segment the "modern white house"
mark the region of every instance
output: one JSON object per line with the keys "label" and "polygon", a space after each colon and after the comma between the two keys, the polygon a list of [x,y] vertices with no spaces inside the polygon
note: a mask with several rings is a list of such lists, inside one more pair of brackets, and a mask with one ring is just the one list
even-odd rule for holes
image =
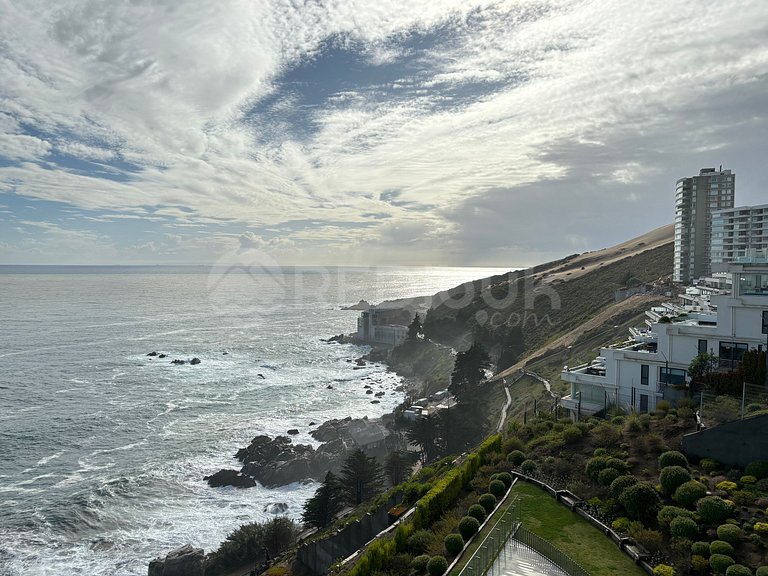
{"label": "modern white house", "polygon": [[377,308],[372,306],[367,310],[362,311],[357,321],[357,339],[365,343],[380,344],[391,346],[396,346],[406,339],[408,332],[407,323],[412,319],[409,312],[398,309]]}
{"label": "modern white house", "polygon": [[702,291],[695,288],[687,290],[680,304],[665,304],[647,311],[646,328],[631,330],[630,339],[621,345],[602,348],[598,357],[587,365],[564,368],[560,378],[570,384],[570,394],[560,399],[560,405],[571,412],[573,418],[587,416],[614,405],[636,412],[655,411],[657,402],[663,399],[673,402],[686,395],[689,384],[687,369],[693,359],[701,352],[710,352],[718,357],[721,370],[734,370],[747,349],[764,349],[767,337],[762,332],[762,312],[768,309],[768,259],[753,258],[748,261],[730,263],[727,268],[732,280],[730,292]]}

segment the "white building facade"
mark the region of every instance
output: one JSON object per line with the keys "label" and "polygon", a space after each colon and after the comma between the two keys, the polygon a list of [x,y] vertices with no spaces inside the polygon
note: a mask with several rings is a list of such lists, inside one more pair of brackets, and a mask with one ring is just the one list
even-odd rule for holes
{"label": "white building facade", "polygon": [[712,265],[725,264],[741,259],[753,256],[765,255],[768,251],[768,204],[753,206],[745,206],[713,211],[712,218],[711,260]]}
{"label": "white building facade", "polygon": [[632,330],[632,338],[621,346],[602,348],[599,357],[587,365],[567,368],[561,373],[561,379],[570,383],[570,394],[561,399],[560,405],[569,410],[574,418],[590,415],[612,406],[635,412],[655,412],[657,402],[664,399],[672,402],[687,395],[689,380],[687,369],[693,359],[701,352],[710,352],[719,358],[720,370],[734,370],[745,352],[750,349],[764,349],[767,337],[762,332],[762,312],[768,309],[768,261],[733,264],[728,268],[733,280],[731,292],[694,299],[691,293],[682,306],[670,304],[648,310],[647,330]]}

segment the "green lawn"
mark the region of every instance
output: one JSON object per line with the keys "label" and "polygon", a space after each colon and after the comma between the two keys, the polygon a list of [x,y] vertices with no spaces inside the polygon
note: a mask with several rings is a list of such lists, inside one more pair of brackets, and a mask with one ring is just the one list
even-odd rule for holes
{"label": "green lawn", "polygon": [[576,514],[558,502],[547,493],[532,485],[518,481],[513,490],[513,494],[517,494],[520,499],[521,513],[520,517],[523,525],[530,531],[547,540],[576,561],[593,576],[614,576],[620,574],[624,576],[644,576],[645,572],[620,550],[613,541]]}

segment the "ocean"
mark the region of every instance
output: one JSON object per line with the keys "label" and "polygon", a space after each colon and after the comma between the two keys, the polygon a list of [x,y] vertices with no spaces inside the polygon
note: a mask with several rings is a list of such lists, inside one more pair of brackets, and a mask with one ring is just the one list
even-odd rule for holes
{"label": "ocean", "polygon": [[[146,575],[149,560],[188,542],[209,552],[240,524],[272,518],[265,508],[273,503],[287,503],[289,516],[299,519],[303,504],[318,486],[314,482],[298,483],[275,489],[209,488],[202,478],[223,467],[238,468],[234,453],[258,434],[284,434],[292,427],[300,431],[294,442],[317,444],[309,435],[310,423],[344,417],[377,417],[401,403],[400,378],[379,363],[355,370],[353,360],[368,351],[365,347],[324,343],[321,339],[355,330],[358,312],[341,310],[342,305],[429,294],[507,270],[474,268],[300,268],[278,269],[183,267],[34,267],[0,266],[0,576],[70,575]],[[387,394],[374,405],[363,387],[363,377]],[[172,365],[171,359],[201,358],[198,365]],[[163,359],[146,356],[153,351],[168,355]]]}

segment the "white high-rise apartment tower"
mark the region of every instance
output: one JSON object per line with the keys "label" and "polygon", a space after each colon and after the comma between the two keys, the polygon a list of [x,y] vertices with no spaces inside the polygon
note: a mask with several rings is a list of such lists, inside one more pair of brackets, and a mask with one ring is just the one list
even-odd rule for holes
{"label": "white high-rise apartment tower", "polygon": [[735,175],[729,170],[723,170],[721,165],[719,170],[712,168],[701,169],[698,176],[681,178],[677,181],[675,201],[675,228],[673,281],[687,284],[693,280],[710,274],[710,257],[712,233],[712,211],[734,207]]}

